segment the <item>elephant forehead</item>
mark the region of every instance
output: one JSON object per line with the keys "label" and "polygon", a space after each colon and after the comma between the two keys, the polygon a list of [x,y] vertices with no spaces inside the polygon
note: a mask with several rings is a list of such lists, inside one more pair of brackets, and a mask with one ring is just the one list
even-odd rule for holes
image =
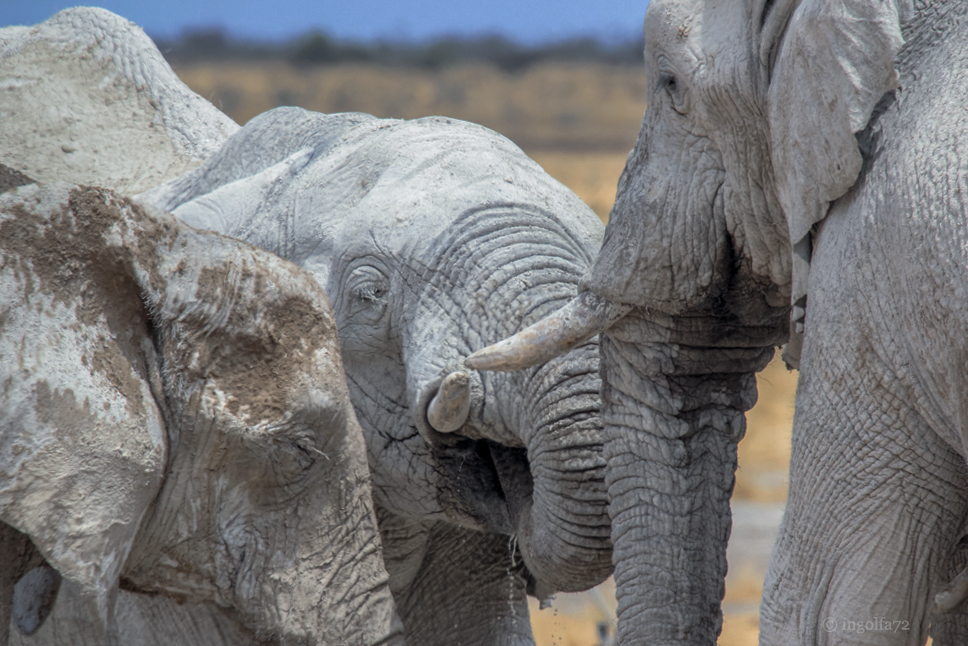
{"label": "elephant forehead", "polygon": [[[742,35],[747,33],[747,15],[742,0],[713,0],[706,2],[699,0],[654,0],[647,9],[644,26],[647,57],[654,61],[664,56],[675,58],[676,63],[685,63],[699,71],[709,71],[725,58],[731,58],[745,45]],[[705,30],[705,25],[713,25]]]}
{"label": "elephant forehead", "polygon": [[327,245],[326,236],[348,236],[335,246],[342,248],[366,232],[392,246],[433,236],[468,211],[492,205],[523,205],[555,213],[567,226],[593,238],[599,235],[600,221],[588,207],[507,139],[483,127],[441,117],[393,123],[384,128],[366,128],[356,139],[350,138],[316,159],[297,179],[290,190],[296,214],[298,235],[303,238],[299,246],[317,251]]}

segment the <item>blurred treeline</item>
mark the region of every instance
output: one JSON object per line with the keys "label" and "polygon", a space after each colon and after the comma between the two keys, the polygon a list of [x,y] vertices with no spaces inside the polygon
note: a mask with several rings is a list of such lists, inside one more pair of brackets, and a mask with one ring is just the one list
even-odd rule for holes
{"label": "blurred treeline", "polygon": [[469,39],[447,38],[421,43],[393,42],[358,43],[336,40],[316,31],[286,43],[246,42],[216,30],[195,30],[172,40],[155,40],[176,73],[191,88],[240,124],[276,106],[293,105],[324,113],[364,112],[383,118],[413,119],[436,114],[482,124],[510,138],[556,177],[577,192],[603,219],[607,218],[626,155],[635,142],[646,101],[647,87],[641,64],[643,44],[633,38],[608,42],[577,38],[539,46],[524,46],[497,35]]}
{"label": "blurred treeline", "polygon": [[443,37],[424,42],[412,42],[383,40],[369,43],[336,39],[322,31],[314,30],[287,42],[267,42],[238,39],[218,29],[196,29],[184,33],[176,39],[154,39],[172,66],[197,64],[203,62],[284,61],[297,66],[331,65],[344,63],[371,64],[385,66],[419,68],[434,70],[461,64],[487,64],[505,72],[519,72],[539,63],[554,62],[576,62],[628,66],[638,65],[642,58],[643,42],[641,37],[618,38],[609,43],[593,38],[574,38],[533,46],[523,45],[500,35],[489,35],[470,37]]}

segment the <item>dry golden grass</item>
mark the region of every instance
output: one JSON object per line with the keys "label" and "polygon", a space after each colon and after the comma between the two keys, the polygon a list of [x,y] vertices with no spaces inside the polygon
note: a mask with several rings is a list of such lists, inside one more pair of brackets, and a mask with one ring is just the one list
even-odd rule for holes
{"label": "dry golden grass", "polygon": [[738,457],[739,466],[733,498],[756,502],[784,502],[786,498],[794,403],[798,372],[787,370],[778,354],[768,367],[757,376],[759,398],[756,405],[747,414],[747,434],[739,444]]}
{"label": "dry golden grass", "polygon": [[508,74],[487,66],[459,66],[436,72],[418,69],[371,67],[356,65],[296,68],[284,63],[245,64],[241,63],[213,63],[176,68],[176,72],[194,90],[242,124],[257,114],[280,105],[297,105],[320,112],[360,111],[387,118],[414,118],[431,115],[443,115],[479,123],[501,132],[526,150],[628,150],[633,146],[645,105],[645,78],[639,69],[592,64],[539,64],[519,74]]}
{"label": "dry golden grass", "polygon": [[[645,81],[639,69],[589,65],[546,64],[512,76],[487,67],[457,67],[438,72],[349,66],[297,69],[285,64],[242,65],[229,63],[200,65],[175,70],[189,86],[241,123],[277,105],[297,105],[321,112],[363,111],[382,117],[411,118],[439,114],[481,123],[511,138],[557,179],[572,189],[606,222],[627,154],[635,141],[645,103]],[[796,373],[787,372],[777,357],[758,377],[759,402],[748,414],[748,432],[739,447],[739,462],[734,499],[772,504],[785,501]],[[560,596],[553,609],[540,611],[536,601],[530,607],[537,646],[593,646],[599,644],[598,622],[614,620],[614,584],[610,579],[594,593]],[[726,604],[743,610],[725,615],[720,646],[754,646],[758,638],[758,615],[755,609],[761,593],[763,573],[751,568],[732,573],[726,592]]]}
{"label": "dry golden grass", "polygon": [[598,646],[601,641],[598,630],[599,623],[609,622],[609,616],[594,604],[587,604],[579,608],[574,612],[565,612],[552,608],[539,611],[537,600],[529,599],[532,628],[535,638],[536,646]]}

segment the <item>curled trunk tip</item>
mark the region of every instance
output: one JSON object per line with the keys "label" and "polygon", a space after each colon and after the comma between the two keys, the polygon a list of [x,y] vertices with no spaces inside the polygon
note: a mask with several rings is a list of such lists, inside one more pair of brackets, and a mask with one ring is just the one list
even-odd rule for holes
{"label": "curled trunk tip", "polygon": [[449,374],[443,379],[437,392],[428,406],[427,413],[427,421],[433,429],[440,433],[451,433],[456,431],[464,425],[469,415],[470,407],[470,377],[466,372],[458,371]]}
{"label": "curled trunk tip", "polygon": [[600,297],[589,291],[585,291],[557,311],[508,338],[474,353],[465,360],[465,367],[475,370],[506,371],[519,370],[542,364],[565,353],[608,328],[630,311],[631,306],[615,304]]}

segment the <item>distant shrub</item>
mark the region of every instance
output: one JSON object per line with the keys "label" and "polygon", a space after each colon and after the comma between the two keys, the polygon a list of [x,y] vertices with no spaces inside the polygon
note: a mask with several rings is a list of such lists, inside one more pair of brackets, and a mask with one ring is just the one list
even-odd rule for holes
{"label": "distant shrub", "polygon": [[268,43],[242,40],[227,34],[220,28],[201,28],[184,31],[176,40],[154,38],[156,45],[170,64],[184,64],[207,61],[218,62],[234,60],[249,61],[274,59],[279,57],[278,46]]}
{"label": "distant shrub", "polygon": [[487,35],[472,37],[447,36],[420,43],[381,41],[365,43],[335,39],[321,30],[313,30],[291,41],[281,43],[248,41],[235,38],[218,29],[198,29],[185,32],[175,40],[155,39],[159,48],[172,65],[209,62],[271,60],[286,60],[298,66],[330,65],[343,63],[362,62],[391,66],[437,70],[459,64],[474,63],[490,64],[507,73],[519,73],[538,63],[547,61],[604,63],[619,65],[636,65],[641,61],[643,45],[640,38],[604,42],[593,38],[574,38],[537,46],[522,45],[500,35]]}
{"label": "distant shrub", "polygon": [[335,40],[320,30],[315,30],[298,38],[291,47],[291,51],[286,58],[297,65],[330,64],[345,62],[365,62],[375,59],[374,52],[367,46],[351,42],[342,42]]}

